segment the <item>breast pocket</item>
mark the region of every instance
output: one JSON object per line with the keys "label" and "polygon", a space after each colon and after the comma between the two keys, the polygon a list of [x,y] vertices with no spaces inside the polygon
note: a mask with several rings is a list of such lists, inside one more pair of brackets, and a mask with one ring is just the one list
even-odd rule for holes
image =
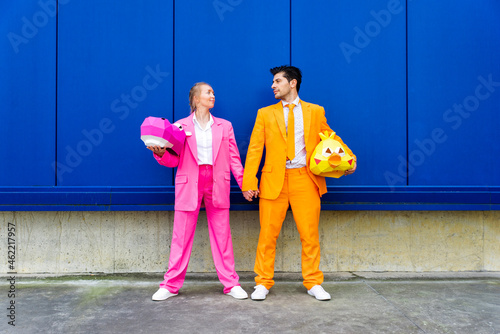
{"label": "breast pocket", "polygon": [[187,175],[177,175],[175,181],[176,186],[178,184],[183,184],[187,183],[188,179]]}
{"label": "breast pocket", "polygon": [[273,166],[271,165],[264,165],[262,169],[263,174],[264,173],[268,173],[272,172]]}

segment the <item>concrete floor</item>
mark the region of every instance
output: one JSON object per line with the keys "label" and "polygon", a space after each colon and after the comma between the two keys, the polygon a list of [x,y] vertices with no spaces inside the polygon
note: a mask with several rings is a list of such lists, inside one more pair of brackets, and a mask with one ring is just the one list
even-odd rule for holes
{"label": "concrete floor", "polygon": [[[500,333],[500,273],[481,273],[339,273],[325,274],[324,288],[332,294],[332,301],[320,302],[308,295],[297,274],[277,274],[276,283],[265,301],[237,300],[223,294],[221,285],[214,274],[189,274],[179,295],[162,302],[151,302],[151,296],[156,290],[163,274],[50,277],[32,276],[17,276],[15,286],[15,327],[10,326],[8,315],[9,298],[5,299],[10,288],[8,276],[2,276],[0,285],[4,314],[0,323],[0,333],[288,333]],[[240,273],[242,287],[250,294],[254,286],[252,273]]]}

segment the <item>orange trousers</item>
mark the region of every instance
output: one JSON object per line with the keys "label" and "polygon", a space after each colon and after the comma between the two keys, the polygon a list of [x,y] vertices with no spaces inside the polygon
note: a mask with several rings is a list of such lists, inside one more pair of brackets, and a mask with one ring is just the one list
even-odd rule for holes
{"label": "orange trousers", "polygon": [[255,281],[257,285],[262,284],[269,290],[274,284],[274,267],[276,251],[276,243],[289,206],[291,207],[302,244],[302,252],[301,256],[303,283],[308,290],[315,286],[323,283],[323,273],[319,270],[320,258],[320,248],[318,228],[321,206],[318,188],[307,174],[306,167],[295,169],[286,169],[284,187],[276,200],[260,199],[259,204],[260,222],[261,226],[254,270],[257,275]]}

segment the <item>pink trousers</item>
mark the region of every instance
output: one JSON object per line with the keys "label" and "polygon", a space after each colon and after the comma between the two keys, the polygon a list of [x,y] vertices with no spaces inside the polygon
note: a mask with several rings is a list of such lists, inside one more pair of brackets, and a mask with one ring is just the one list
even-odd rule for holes
{"label": "pink trousers", "polygon": [[204,200],[207,214],[208,226],[211,248],[216,271],[219,279],[224,287],[224,293],[228,293],[233,287],[239,285],[239,277],[235,270],[234,258],[231,234],[229,220],[229,209],[222,209],[214,207],[212,199],[213,179],[212,165],[200,165],[199,170],[198,197],[198,205],[196,211],[175,211],[173,232],[168,269],[164,276],[164,280],[160,285],[161,288],[166,288],[172,293],[177,293],[182,286],[184,281],[192,249],[196,226],[202,199]]}

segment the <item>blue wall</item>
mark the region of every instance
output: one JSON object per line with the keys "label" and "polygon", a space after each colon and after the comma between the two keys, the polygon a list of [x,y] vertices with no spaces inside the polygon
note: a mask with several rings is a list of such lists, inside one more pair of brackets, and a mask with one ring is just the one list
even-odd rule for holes
{"label": "blue wall", "polygon": [[[1,117],[0,128],[0,210],[153,210],[173,208],[173,170],[158,165],[139,139],[139,127],[146,116],[160,116],[175,120],[189,115],[188,92],[193,83],[206,80],[214,87],[217,99],[213,114],[232,121],[243,162],[258,107],[275,103],[270,87],[272,78],[268,68],[291,63],[303,70],[300,98],[324,106],[330,126],[341,136],[358,157],[358,171],[351,176],[328,180],[329,193],[323,197],[324,209],[481,210],[497,209],[500,202],[500,173],[496,171],[500,153],[498,126],[500,121],[500,3],[494,0],[461,2],[420,0],[348,1],[250,1],[240,0],[184,1],[166,0],[88,1],[60,0],[57,14],[54,0],[3,2],[0,7],[4,17],[0,24],[0,89]],[[253,210],[257,207],[246,203],[235,186],[232,196],[233,209]]]}

